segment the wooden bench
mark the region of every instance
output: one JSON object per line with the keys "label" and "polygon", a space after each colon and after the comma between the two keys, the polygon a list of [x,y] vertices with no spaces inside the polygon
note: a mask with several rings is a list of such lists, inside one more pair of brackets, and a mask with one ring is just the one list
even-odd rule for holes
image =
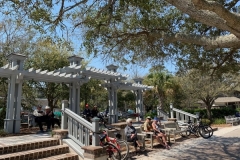
{"label": "wooden bench", "polygon": [[187,134],[187,129],[184,125],[184,127],[179,127],[178,123],[176,122],[168,122],[164,123],[164,129],[163,129],[166,133],[168,137],[168,141],[170,142],[170,136],[173,136],[174,140],[174,144],[175,143],[176,135],[186,136]]}
{"label": "wooden bench", "polygon": [[144,130],[144,126],[142,125],[140,125],[140,133],[144,135],[145,135],[145,140],[149,140],[150,142],[151,149],[153,149],[154,138],[156,138],[156,134],[155,136],[154,132],[145,132]]}

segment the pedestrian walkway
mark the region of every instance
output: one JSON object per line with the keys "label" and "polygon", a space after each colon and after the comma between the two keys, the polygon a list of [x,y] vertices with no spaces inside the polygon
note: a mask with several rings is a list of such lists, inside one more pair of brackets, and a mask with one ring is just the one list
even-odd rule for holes
{"label": "pedestrian walkway", "polygon": [[240,125],[238,126],[228,127],[226,128],[222,128],[215,132],[214,131],[214,136],[208,139],[199,138],[186,140],[177,145],[170,150],[162,150],[162,149],[148,155],[136,156],[131,159],[146,160],[200,160],[227,160],[225,159],[232,160],[240,160]]}
{"label": "pedestrian walkway", "polygon": [[42,140],[46,140],[51,138],[51,135],[48,133],[45,134],[35,134],[20,136],[4,137],[0,138],[0,147],[8,145],[20,144],[24,143],[33,142],[35,140],[39,140],[40,137]]}
{"label": "pedestrian walkway", "polygon": [[[225,159],[230,160],[240,160],[240,125],[230,127],[222,128],[217,131],[215,131],[213,137],[208,139],[198,138],[193,138],[184,140],[174,145],[170,150],[166,150],[162,148],[156,149],[150,152],[147,152],[143,155],[131,157],[131,159],[146,160],[204,160],[221,160]],[[40,138],[45,139],[51,138],[51,134],[33,134],[31,135],[20,136],[6,137],[0,138],[0,146],[5,146],[5,145],[21,143],[26,143]]]}

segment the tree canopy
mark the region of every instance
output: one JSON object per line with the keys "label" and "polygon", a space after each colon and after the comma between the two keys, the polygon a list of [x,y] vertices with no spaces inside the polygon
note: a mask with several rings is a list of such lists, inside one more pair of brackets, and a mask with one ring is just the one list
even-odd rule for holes
{"label": "tree canopy", "polygon": [[[89,54],[101,55],[106,57],[110,57],[121,64],[142,62],[156,64],[162,64],[163,60],[175,59],[180,67],[188,65],[188,68],[196,68],[205,61],[210,61],[214,59],[214,65],[215,69],[221,69],[224,73],[227,70],[239,70],[234,67],[239,58],[238,54],[240,45],[239,40],[240,35],[239,4],[239,0],[221,0],[217,1],[199,0],[114,0],[103,1],[99,0],[92,1],[88,0],[74,1],[70,0],[52,1],[33,1],[19,0],[15,1],[7,0],[0,4],[1,12],[6,15],[14,16],[18,19],[25,17],[24,21],[35,27],[43,32],[48,28],[52,29],[57,26],[60,26],[62,30],[71,28],[77,36],[83,37],[83,45]],[[194,57],[199,57],[194,63],[189,63],[194,60]]]}
{"label": "tree canopy", "polygon": [[239,83],[238,76],[230,74],[222,74],[221,77],[211,76],[211,71],[202,73],[198,70],[193,69],[183,76],[179,77],[179,84],[181,84],[181,86],[183,93],[187,95],[188,99],[191,100],[192,106],[194,103],[198,103],[198,101],[202,101],[206,106],[208,119],[211,119],[211,112],[212,104],[213,106],[215,100],[219,97],[228,95]]}

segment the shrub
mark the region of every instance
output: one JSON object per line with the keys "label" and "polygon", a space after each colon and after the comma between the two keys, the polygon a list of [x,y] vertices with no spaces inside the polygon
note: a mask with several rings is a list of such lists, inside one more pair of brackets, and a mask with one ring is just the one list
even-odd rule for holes
{"label": "shrub", "polygon": [[[214,119],[219,118],[224,118],[224,116],[230,115],[234,115],[236,112],[236,110],[231,108],[225,107],[224,108],[216,109],[211,109],[212,114],[212,118]],[[194,114],[196,114],[196,112],[199,112],[202,117],[203,118],[207,118],[207,110],[205,109],[184,109],[184,111]]]}
{"label": "shrub", "polygon": [[144,117],[150,116],[152,118],[157,117],[157,112],[154,112],[150,111],[144,115],[146,116]]}
{"label": "shrub", "polygon": [[213,119],[213,124],[225,124],[226,122],[225,118],[215,118],[217,119]]}
{"label": "shrub", "polygon": [[210,123],[211,123],[209,119],[202,119],[202,123],[205,125],[210,125]]}
{"label": "shrub", "polygon": [[3,137],[7,135],[7,134],[2,128],[0,131],[0,137]]}

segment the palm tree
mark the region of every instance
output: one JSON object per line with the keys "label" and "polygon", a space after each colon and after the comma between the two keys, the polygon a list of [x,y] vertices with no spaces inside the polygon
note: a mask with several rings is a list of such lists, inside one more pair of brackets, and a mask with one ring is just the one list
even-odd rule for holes
{"label": "palm tree", "polygon": [[172,100],[175,90],[174,88],[175,84],[174,86],[173,76],[170,74],[166,72],[156,72],[156,71],[151,73],[145,78],[144,83],[148,85],[154,86],[153,91],[153,92],[158,99],[158,106],[162,109],[164,109],[164,107],[167,102]]}

